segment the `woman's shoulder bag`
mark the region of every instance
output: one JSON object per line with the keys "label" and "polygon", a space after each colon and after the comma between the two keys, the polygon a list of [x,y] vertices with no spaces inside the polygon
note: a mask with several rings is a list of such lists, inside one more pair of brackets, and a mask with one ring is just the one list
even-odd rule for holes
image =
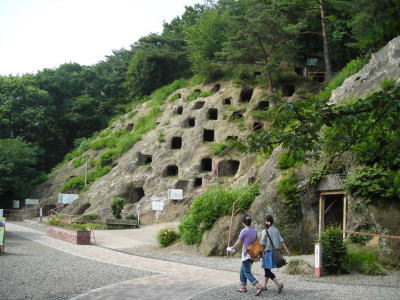
{"label": "woman's shoulder bag", "polygon": [[272,249],[273,253],[274,261],[277,268],[279,268],[287,264],[286,260],[285,260],[281,254],[279,249],[275,249],[274,245],[268,231],[268,229],[266,229],[266,232],[271,243],[273,250]]}

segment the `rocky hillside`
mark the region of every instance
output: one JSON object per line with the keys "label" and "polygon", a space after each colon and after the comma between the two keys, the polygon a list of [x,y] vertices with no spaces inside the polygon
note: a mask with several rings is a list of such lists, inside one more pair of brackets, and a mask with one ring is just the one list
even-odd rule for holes
{"label": "rocky hillside", "polygon": [[[285,238],[293,248],[303,252],[311,250],[318,232],[318,220],[320,192],[325,190],[320,181],[310,184],[310,178],[319,162],[311,160],[299,167],[291,170],[282,170],[277,163],[284,149],[277,147],[268,158],[258,154],[247,154],[232,146],[236,140],[243,140],[252,132],[268,126],[265,113],[275,102],[266,89],[250,86],[237,86],[231,82],[216,82],[210,84],[181,88],[173,92],[158,106],[159,111],[153,124],[124,153],[115,159],[108,161],[110,170],[86,187],[80,188],[80,199],[69,207],[69,211],[76,214],[95,212],[110,215],[110,201],[117,196],[126,199],[123,215],[134,214],[138,203],[143,214],[142,223],[154,222],[154,213],[151,209],[151,197],[156,196],[166,197],[167,190],[173,188],[184,189],[184,201],[166,201],[166,208],[161,217],[167,220],[175,219],[183,215],[191,199],[203,192],[213,183],[232,185],[259,182],[261,192],[248,211],[255,219],[255,226],[261,229],[263,217],[268,214],[281,216],[280,222]],[[99,161],[105,161],[108,148],[102,139],[122,136],[141,128],[144,119],[156,107],[149,101],[138,106],[91,140],[91,145],[105,145],[90,148],[51,174],[49,180],[37,187],[35,197],[41,199],[43,205],[55,205],[61,189],[70,192],[79,192],[74,186],[66,190],[65,183],[84,174],[83,155],[89,156],[89,166],[94,169]],[[395,79],[395,84],[399,84],[400,38],[396,38],[380,51],[372,56],[371,61],[358,73],[348,78],[342,86],[333,92],[330,102],[335,105],[348,96],[363,96],[375,90],[383,79]],[[347,213],[347,229],[357,230],[365,226],[372,226],[378,232],[398,235],[400,209],[393,204],[391,208],[367,205],[357,197],[346,196],[348,204]],[[212,229],[204,234],[201,249],[204,254],[222,254],[225,244],[219,241],[227,239],[230,218],[224,217],[217,221]],[[319,91],[319,84],[296,77],[278,82],[278,88],[287,102],[295,102],[304,98],[307,93]],[[297,192],[300,196],[295,208],[276,187],[283,180],[289,187],[294,174],[298,180]],[[399,246],[398,242],[381,240],[376,246],[385,254],[395,259],[400,259],[396,253]],[[355,168],[357,162],[349,155],[345,153],[338,158],[348,171]],[[299,213],[299,217],[286,224],[283,214],[293,218],[294,213]],[[234,221],[234,233],[240,229],[239,217]],[[332,178],[340,178],[340,174],[332,174]]]}
{"label": "rocky hillside", "polygon": [[[267,90],[250,86],[236,86],[230,82],[220,82],[211,84],[179,89],[172,93],[161,106],[161,111],[152,130],[147,132],[126,152],[112,163],[112,170],[98,179],[80,194],[79,200],[69,209],[74,213],[82,213],[97,212],[110,214],[110,201],[116,197],[124,197],[128,203],[123,210],[125,215],[136,213],[136,203],[140,204],[143,214],[142,222],[153,222],[150,197],[157,196],[166,197],[167,190],[173,188],[183,189],[185,203],[206,189],[213,182],[229,183],[252,182],[257,178],[257,169],[254,164],[255,154],[245,154],[228,148],[218,155],[220,151],[237,140],[242,139],[254,130],[262,129],[264,125],[259,116],[274,104],[269,98]],[[57,197],[64,184],[75,177],[82,176],[85,166],[75,163],[85,155],[89,156],[89,166],[108,149],[105,147],[97,150],[90,149],[80,156],[68,162],[51,174],[49,180],[37,187],[34,195],[47,205],[57,204]],[[111,138],[115,132],[133,132],[136,128],[137,121],[152,110],[148,101],[115,122],[91,142],[94,144],[105,136]],[[288,101],[294,101],[312,88],[314,84],[300,79],[296,81],[282,83],[280,87]],[[182,213],[185,207],[182,203],[167,202],[164,217],[173,218]],[[68,192],[79,192],[72,187]]]}

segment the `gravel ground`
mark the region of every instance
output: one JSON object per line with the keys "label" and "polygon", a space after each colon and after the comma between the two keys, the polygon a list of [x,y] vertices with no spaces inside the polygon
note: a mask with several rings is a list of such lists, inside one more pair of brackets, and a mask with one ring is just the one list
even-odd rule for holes
{"label": "gravel ground", "polygon": [[[285,286],[283,294],[275,295],[276,287],[271,283],[269,283],[269,290],[262,293],[259,298],[265,298],[306,299],[396,299],[400,299],[400,274],[397,272],[392,272],[385,276],[369,276],[357,274],[336,276],[326,276],[318,278],[308,275],[289,275],[285,273],[285,268],[273,270],[279,280],[283,282]],[[149,246],[145,246],[120,249],[119,251],[134,255],[176,262],[208,268],[237,272],[239,277],[239,270],[241,262],[240,258],[236,257],[204,257],[200,255],[196,247],[179,243],[167,248],[160,248]],[[255,287],[249,287],[249,293],[243,294],[234,291],[239,285],[228,285],[209,290],[191,298],[197,300],[222,299],[253,299],[255,291]],[[262,279],[263,273],[259,262],[253,264],[253,273],[258,279]],[[289,259],[303,259],[311,265],[313,265],[313,255],[305,255],[307,256],[286,257]],[[35,228],[34,226],[42,226],[39,224],[26,224],[19,224]]]}
{"label": "gravel ground", "polygon": [[23,238],[10,232],[6,232],[7,248],[7,252],[0,255],[0,299],[10,300],[13,299],[67,299],[93,289],[119,282],[151,275],[156,274],[150,272],[99,262],[71,255]]}

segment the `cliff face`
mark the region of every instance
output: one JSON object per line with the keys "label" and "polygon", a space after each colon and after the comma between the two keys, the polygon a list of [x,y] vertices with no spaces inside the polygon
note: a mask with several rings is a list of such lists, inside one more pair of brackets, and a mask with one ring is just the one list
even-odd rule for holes
{"label": "cliff face", "polygon": [[[184,190],[184,203],[207,188],[209,184],[217,182],[232,183],[242,183],[254,180],[256,169],[252,167],[254,156],[233,151],[227,155],[214,155],[210,147],[210,143],[221,143],[231,140],[242,139],[251,132],[265,126],[261,121],[256,121],[252,116],[253,111],[263,112],[273,104],[266,100],[267,90],[249,86],[237,87],[230,82],[219,82],[211,84],[180,89],[171,94],[161,108],[162,112],[157,122],[156,128],[148,132],[114,163],[111,171],[94,182],[87,191],[80,194],[80,199],[70,206],[69,211],[75,213],[84,213],[97,212],[110,214],[110,201],[116,197],[124,197],[128,203],[125,207],[124,214],[132,214],[136,212],[136,205],[140,204],[140,209],[143,214],[142,222],[152,222],[154,218],[151,209],[151,197],[156,196],[166,198],[168,189],[176,188]],[[68,179],[83,174],[84,165],[74,169],[72,160],[50,175],[50,179],[36,188],[35,197],[40,198],[43,204],[52,205],[56,204],[61,185]],[[113,132],[119,130],[132,130],[135,126],[135,122],[149,110],[148,102],[136,108],[137,113],[131,118],[129,113],[117,121],[108,129]],[[173,218],[182,213],[185,207],[177,202],[167,201],[164,217]],[[99,157],[104,150],[90,150],[85,153],[93,160]],[[294,90],[295,86],[290,85],[291,93],[286,98],[294,100],[299,96]],[[197,96],[195,100],[187,99],[196,92],[208,96],[204,97]],[[287,88],[284,84],[281,89]]]}
{"label": "cliff face", "polygon": [[345,97],[354,96],[358,98],[361,98],[377,89],[383,80],[388,79],[392,79],[396,80],[396,84],[400,84],[400,36],[391,41],[383,48],[379,51],[373,54],[372,55],[368,63],[357,73],[347,78],[341,86],[333,91],[330,101],[331,104],[339,104]]}

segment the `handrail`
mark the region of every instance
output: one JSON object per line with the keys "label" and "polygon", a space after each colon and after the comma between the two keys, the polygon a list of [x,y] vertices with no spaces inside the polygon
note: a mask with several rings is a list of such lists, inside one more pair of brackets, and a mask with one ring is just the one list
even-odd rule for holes
{"label": "handrail", "polygon": [[235,212],[235,206],[238,202],[239,200],[243,198],[243,196],[247,194],[261,179],[263,177],[259,177],[251,186],[236,199],[232,205],[232,211],[230,220],[230,224],[228,236],[228,246],[230,246],[232,233],[233,222],[233,218],[240,210],[241,209],[237,209]]}
{"label": "handrail", "polygon": [[370,233],[362,232],[358,232],[346,230],[342,230],[342,232],[350,234],[355,234],[369,236],[377,237],[382,238],[400,239],[400,236],[396,236],[381,234]]}

